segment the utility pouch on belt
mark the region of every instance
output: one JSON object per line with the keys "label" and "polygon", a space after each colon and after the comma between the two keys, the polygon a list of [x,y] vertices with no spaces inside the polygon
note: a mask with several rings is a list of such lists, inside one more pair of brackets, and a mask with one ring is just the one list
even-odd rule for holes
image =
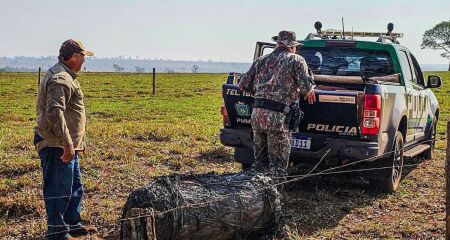
{"label": "utility pouch on belt", "polygon": [[296,131],[298,128],[304,115],[304,112],[302,112],[298,104],[295,104],[290,107],[290,111],[286,116],[286,118],[285,123],[288,124],[289,129],[292,131]]}

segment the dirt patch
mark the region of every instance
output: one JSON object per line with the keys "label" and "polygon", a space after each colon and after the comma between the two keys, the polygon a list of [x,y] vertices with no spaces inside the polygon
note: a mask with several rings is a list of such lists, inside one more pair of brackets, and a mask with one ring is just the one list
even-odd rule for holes
{"label": "dirt patch", "polygon": [[0,121],[3,122],[25,122],[27,121],[26,117],[15,114],[7,113],[8,114],[0,115]]}

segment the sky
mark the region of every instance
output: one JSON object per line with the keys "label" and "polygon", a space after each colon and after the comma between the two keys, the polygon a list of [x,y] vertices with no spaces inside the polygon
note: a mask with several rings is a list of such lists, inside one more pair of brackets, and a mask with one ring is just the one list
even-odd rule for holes
{"label": "sky", "polygon": [[118,56],[180,60],[208,60],[232,62],[251,62],[256,41],[271,42],[271,38],[281,30],[290,30],[296,32],[298,39],[303,39],[311,32],[316,32],[313,26],[315,21],[321,21],[324,29],[341,29],[341,18],[344,18],[346,30],[385,32],[388,22],[395,23],[394,32],[401,32],[406,35],[399,42],[411,50],[422,64],[448,64],[447,60],[441,57],[439,51],[420,48],[423,33],[440,22],[450,20],[450,0],[411,1],[407,0],[343,0],[339,1],[313,0],[286,0],[280,1],[258,0],[198,0],[194,1],[170,0],[160,1],[150,0],[0,0],[0,56],[44,56],[57,55],[62,42],[70,38],[81,40],[87,49],[94,51],[97,57],[114,57]]}

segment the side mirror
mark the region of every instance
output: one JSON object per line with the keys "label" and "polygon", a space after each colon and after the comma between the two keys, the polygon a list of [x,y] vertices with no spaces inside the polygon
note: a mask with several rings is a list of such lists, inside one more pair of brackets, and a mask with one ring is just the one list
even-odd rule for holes
{"label": "side mirror", "polygon": [[441,78],[439,77],[441,76],[431,75],[427,77],[429,78],[428,79],[426,87],[429,88],[439,88],[441,86],[442,82]]}

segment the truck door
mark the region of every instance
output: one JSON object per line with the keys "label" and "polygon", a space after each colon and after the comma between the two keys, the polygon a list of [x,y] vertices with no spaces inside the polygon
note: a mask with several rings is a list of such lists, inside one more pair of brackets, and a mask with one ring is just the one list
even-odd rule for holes
{"label": "truck door", "polygon": [[[251,128],[251,113],[252,113],[254,98],[248,93],[242,92],[237,85],[240,74],[230,73],[225,84],[222,87],[222,93],[226,110],[226,114],[228,118],[229,123],[228,127],[235,128]],[[257,42],[254,55],[254,61],[260,56],[268,54],[273,51],[276,45],[272,43]]]}
{"label": "truck door", "polygon": [[276,46],[277,45],[273,43],[257,42],[256,45],[254,57],[253,61],[254,61],[261,56],[266,55],[270,53],[275,49]]}
{"label": "truck door", "polygon": [[413,75],[408,54],[406,50],[401,50],[399,53],[399,58],[402,70],[402,74],[405,85],[405,96],[407,104],[408,112],[407,130],[406,137],[406,142],[414,141],[417,127],[419,123],[418,118],[419,118],[418,111],[419,92],[417,88],[414,83]]}
{"label": "truck door", "polygon": [[416,127],[415,140],[425,138],[425,132],[427,124],[432,124],[428,122],[431,120],[433,116],[428,116],[428,110],[429,100],[427,97],[427,90],[425,87],[425,83],[424,79],[423,74],[417,61],[415,57],[410,53],[410,63],[412,68],[413,78],[413,84],[414,88],[418,91],[418,122]]}

